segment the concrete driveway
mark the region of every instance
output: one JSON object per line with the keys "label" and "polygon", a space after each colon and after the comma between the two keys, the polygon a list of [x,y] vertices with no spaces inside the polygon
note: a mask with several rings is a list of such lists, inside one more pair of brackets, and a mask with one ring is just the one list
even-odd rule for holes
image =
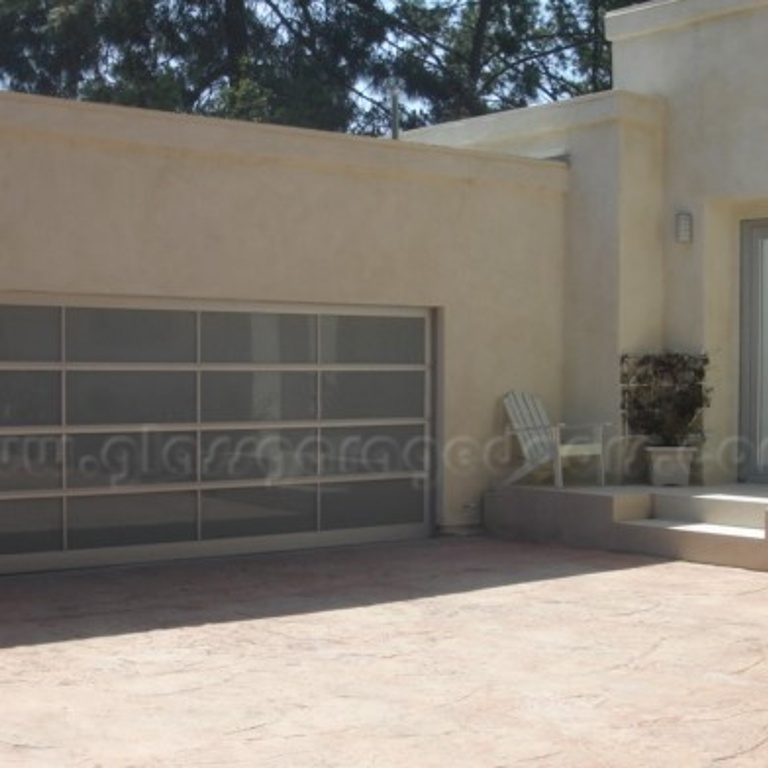
{"label": "concrete driveway", "polygon": [[751,766],[768,766],[768,574],[473,538],[189,563],[0,579],[0,764],[4,766],[290,766],[496,767]]}

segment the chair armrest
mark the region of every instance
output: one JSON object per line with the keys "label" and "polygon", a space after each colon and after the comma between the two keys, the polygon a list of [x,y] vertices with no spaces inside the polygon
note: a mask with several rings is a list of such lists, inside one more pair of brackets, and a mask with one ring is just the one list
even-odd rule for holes
{"label": "chair armrest", "polygon": [[611,426],[610,422],[591,422],[593,423],[569,424],[563,423],[560,425],[561,429],[560,433],[579,431],[583,432],[590,431],[593,439],[597,442],[603,443],[605,428]]}
{"label": "chair armrest", "polygon": [[544,425],[535,427],[521,428],[514,428],[506,424],[505,431],[508,434],[512,434],[534,432],[539,432],[543,430],[551,430],[555,425]]}
{"label": "chair armrest", "polygon": [[548,432],[554,437],[560,434],[560,432],[562,425],[558,424],[554,425],[544,425],[535,427],[523,428],[514,428],[508,425],[505,426],[505,434],[508,435],[525,434],[529,433],[540,434],[543,432]]}

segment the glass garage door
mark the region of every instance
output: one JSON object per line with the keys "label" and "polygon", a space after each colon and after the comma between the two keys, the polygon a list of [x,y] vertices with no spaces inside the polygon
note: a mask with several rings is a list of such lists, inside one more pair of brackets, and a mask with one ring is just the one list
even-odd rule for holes
{"label": "glass garage door", "polygon": [[280,311],[28,306],[5,304],[0,305],[0,571],[108,562],[318,545],[425,535],[429,529],[431,404],[430,332],[427,312]]}

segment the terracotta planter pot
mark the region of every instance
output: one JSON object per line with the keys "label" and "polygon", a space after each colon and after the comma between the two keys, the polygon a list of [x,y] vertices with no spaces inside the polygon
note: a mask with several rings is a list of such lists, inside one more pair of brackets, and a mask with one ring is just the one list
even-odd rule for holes
{"label": "terracotta planter pot", "polygon": [[691,465],[697,449],[692,447],[646,447],[649,463],[649,471],[651,484],[655,486],[686,486],[690,484]]}

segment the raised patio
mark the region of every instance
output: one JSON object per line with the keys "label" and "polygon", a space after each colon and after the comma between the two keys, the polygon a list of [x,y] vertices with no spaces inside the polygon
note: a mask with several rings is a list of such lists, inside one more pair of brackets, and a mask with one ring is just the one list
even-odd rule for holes
{"label": "raised patio", "polygon": [[768,571],[768,542],[766,538],[766,520],[768,509],[768,486],[735,484],[723,486],[672,488],[659,488],[647,486],[575,487],[561,489],[539,486],[509,486],[486,493],[484,509],[485,526],[493,535],[526,541],[547,542],[612,551],[632,552],[696,562]]}

